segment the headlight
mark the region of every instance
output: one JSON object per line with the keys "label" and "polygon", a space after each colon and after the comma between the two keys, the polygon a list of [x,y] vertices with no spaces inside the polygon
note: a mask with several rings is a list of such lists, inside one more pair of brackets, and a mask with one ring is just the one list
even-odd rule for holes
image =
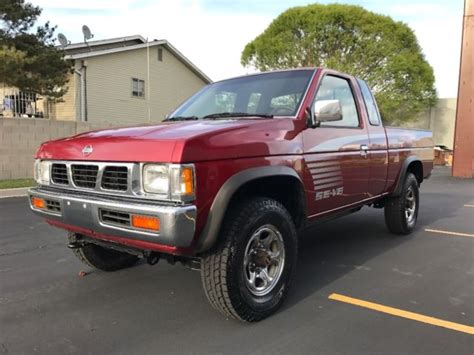
{"label": "headlight", "polygon": [[169,195],[169,169],[167,165],[162,165],[148,164],[144,166],[143,173],[143,185],[145,192],[152,193]]}
{"label": "headlight", "polygon": [[166,195],[165,197],[172,200],[189,201],[194,200],[195,196],[195,185],[194,166],[190,164],[183,165],[173,164],[145,164],[143,170],[143,188],[145,192],[162,195]]}
{"label": "headlight", "polygon": [[34,175],[34,177],[37,183],[43,185],[49,185],[50,181],[50,179],[51,161],[43,160],[35,160]]}

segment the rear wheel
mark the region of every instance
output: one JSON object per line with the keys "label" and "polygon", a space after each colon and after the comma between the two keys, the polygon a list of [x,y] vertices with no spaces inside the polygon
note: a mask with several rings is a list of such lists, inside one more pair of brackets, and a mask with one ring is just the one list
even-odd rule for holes
{"label": "rear wheel", "polygon": [[296,230],[291,217],[283,205],[274,200],[266,198],[255,198],[238,203],[224,220],[221,240],[214,250],[203,257],[201,271],[203,286],[207,297],[213,307],[226,316],[248,322],[258,321],[274,313],[281,305],[286,297],[296,267],[297,251],[297,239]]}
{"label": "rear wheel", "polygon": [[418,182],[414,174],[408,172],[400,196],[390,198],[385,205],[385,219],[387,227],[392,233],[399,234],[408,234],[412,232],[415,227],[418,215],[419,205],[419,189]]}
{"label": "rear wheel", "polygon": [[[94,244],[89,243],[79,248],[72,250],[78,259],[88,266],[104,271],[115,271],[133,266],[139,259],[137,256],[107,248],[102,247]],[[69,234],[69,242],[73,242],[77,239],[74,234]]]}

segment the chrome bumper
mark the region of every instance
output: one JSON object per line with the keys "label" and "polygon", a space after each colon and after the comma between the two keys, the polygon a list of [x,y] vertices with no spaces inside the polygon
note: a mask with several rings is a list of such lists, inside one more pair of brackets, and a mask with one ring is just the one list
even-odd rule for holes
{"label": "chrome bumper", "polygon": [[[100,197],[84,195],[76,195],[36,188],[32,188],[28,192],[31,209],[37,214],[48,219],[60,222],[64,224],[89,230],[94,233],[143,241],[164,245],[179,247],[190,247],[195,231],[196,217],[196,206],[191,205],[185,206],[170,206],[136,202],[107,200],[107,197]],[[127,224],[123,216],[128,214],[135,214],[159,217],[160,227],[159,233],[135,228]],[[110,223],[110,220],[104,220],[104,211],[119,213],[122,219],[120,223]],[[32,197],[43,198],[46,202],[46,206],[43,210],[35,208],[31,203]]]}

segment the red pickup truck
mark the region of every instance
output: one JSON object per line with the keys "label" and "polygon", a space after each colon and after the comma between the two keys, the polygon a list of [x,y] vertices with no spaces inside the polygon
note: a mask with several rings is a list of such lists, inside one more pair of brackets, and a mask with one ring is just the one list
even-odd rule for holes
{"label": "red pickup truck", "polygon": [[309,68],[255,74],[217,82],[205,87],[186,101],[161,123],[157,125],[96,131],[42,144],[36,155],[35,176],[38,186],[29,191],[30,207],[50,224],[68,231],[69,246],[84,263],[100,270],[112,271],[131,266],[141,258],[154,265],[160,258],[173,263],[177,261],[201,272],[204,290],[212,306],[226,316],[246,321],[258,321],[272,314],[286,298],[296,268],[299,233],[316,222],[358,211],[364,205],[385,209],[385,220],[389,231],[398,234],[408,234],[415,228],[419,207],[419,185],[430,175],[433,165],[432,132],[383,127],[375,100],[365,82],[351,76],[322,68]]}

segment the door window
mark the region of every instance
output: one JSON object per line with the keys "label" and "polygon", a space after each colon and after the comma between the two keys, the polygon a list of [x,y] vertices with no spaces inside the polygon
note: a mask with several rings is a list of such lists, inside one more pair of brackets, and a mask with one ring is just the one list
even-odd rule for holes
{"label": "door window", "polygon": [[341,106],[343,119],[339,121],[327,122],[322,122],[320,126],[330,126],[353,127],[359,127],[359,120],[357,108],[349,81],[343,78],[329,75],[326,75],[322,80],[316,96],[315,101],[322,100],[339,100]]}

